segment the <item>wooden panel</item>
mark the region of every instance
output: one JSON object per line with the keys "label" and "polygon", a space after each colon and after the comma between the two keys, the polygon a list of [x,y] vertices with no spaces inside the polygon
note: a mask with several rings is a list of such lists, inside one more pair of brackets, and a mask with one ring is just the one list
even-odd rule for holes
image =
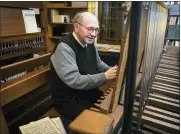
{"label": "wooden panel", "polygon": [[100,108],[99,109],[101,113],[109,114],[108,113],[109,109],[111,101],[110,101],[112,96],[113,90],[112,88],[109,94],[108,92],[108,95],[105,96],[105,98],[100,105]]}
{"label": "wooden panel", "polygon": [[81,133],[98,134],[108,134],[112,133],[113,125],[113,118],[107,115],[92,111],[88,110],[84,110],[74,121],[73,120],[69,126],[69,128],[75,132]]}
{"label": "wooden panel", "polygon": [[0,100],[1,98],[1,106],[5,105],[10,102],[16,99],[33,90],[39,87],[44,84],[48,81],[48,73],[50,69],[49,67],[44,67],[40,69],[28,74],[26,78],[2,89],[1,88],[0,94],[1,92]]}
{"label": "wooden panel", "polygon": [[0,6],[11,7],[27,8],[42,8],[42,3],[44,2],[38,1],[17,1],[19,2],[13,1],[1,1]]}
{"label": "wooden panel", "polygon": [[0,134],[9,134],[9,132],[7,124],[5,118],[3,114],[3,112],[0,106]]}
{"label": "wooden panel", "polygon": [[112,80],[107,81],[105,84],[104,84],[99,87],[99,90],[103,91],[101,92],[106,92],[113,83],[115,81]]}
{"label": "wooden panel", "polygon": [[43,43],[41,46],[42,47],[36,48],[30,48],[30,49],[26,47],[23,48],[27,49],[23,51],[22,49],[20,52],[20,49],[18,50],[19,52],[15,52],[13,55],[11,52],[8,54],[1,56],[0,55],[0,60],[6,60],[10,58],[21,56],[34,53],[44,52],[45,48]]}
{"label": "wooden panel", "polygon": [[[142,73],[137,73],[136,82],[136,89],[137,89],[139,84],[140,84],[142,76]],[[122,102],[124,102],[125,96],[125,86],[121,95],[120,102],[121,104],[125,104]]]}
{"label": "wooden panel", "polygon": [[24,95],[13,101],[2,107],[3,111],[4,111],[4,115],[5,117],[7,122],[13,121],[11,120],[18,118],[16,117],[23,115],[21,114],[27,111],[33,107],[37,104],[39,103],[49,96],[51,96],[51,92],[47,83],[38,88],[32,91],[27,94]]}
{"label": "wooden panel", "polygon": [[38,119],[42,116],[42,114],[49,110],[52,106],[52,104],[51,100],[52,100],[51,96],[48,97],[41,101],[37,104],[36,104],[26,112],[23,113],[15,119],[13,120],[8,124],[10,133],[13,134],[19,134],[21,133],[19,127],[20,126],[26,124],[27,124],[32,121],[34,121]]}
{"label": "wooden panel", "polygon": [[54,109],[56,108],[52,108],[41,117],[56,117],[60,116],[60,113],[56,111],[58,110]]}
{"label": "wooden panel", "polygon": [[33,70],[35,68],[40,66],[41,65],[47,65],[49,63],[50,57],[50,53],[43,55],[37,58],[33,58],[19,62],[14,63],[0,68],[0,72],[2,76],[2,78],[6,78],[17,74],[22,72],[27,71],[27,72]]}
{"label": "wooden panel", "polygon": [[130,27],[130,14],[128,17],[128,21],[126,27],[125,36],[124,34],[125,40],[123,40],[121,49],[119,62],[118,65],[118,69],[116,78],[115,83],[115,85],[111,99],[111,103],[110,105],[109,112],[113,112],[115,108],[118,104],[119,96],[120,96],[120,92],[123,81],[123,80],[126,66],[128,54],[129,37]]}
{"label": "wooden panel", "polygon": [[37,33],[31,33],[19,35],[13,35],[2,37],[0,38],[0,42],[6,42],[11,41],[24,40],[29,39],[36,38],[44,36],[44,33],[43,32],[39,32]]}
{"label": "wooden panel", "polygon": [[0,26],[1,30],[0,31],[0,36],[4,36],[17,35],[21,35],[26,33],[25,31],[25,27],[23,18],[21,9],[11,8],[2,8],[1,6],[0,11],[0,22],[1,20]]}
{"label": "wooden panel", "polygon": [[118,104],[113,112],[109,114],[108,115],[114,118],[114,122],[113,126],[114,130],[116,126],[120,120],[123,116],[123,114],[124,108],[123,110],[124,107],[123,106]]}

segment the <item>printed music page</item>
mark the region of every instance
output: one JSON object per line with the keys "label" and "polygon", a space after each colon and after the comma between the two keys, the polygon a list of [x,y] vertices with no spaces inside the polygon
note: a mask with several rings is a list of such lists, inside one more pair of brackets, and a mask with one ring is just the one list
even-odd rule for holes
{"label": "printed music page", "polygon": [[48,117],[44,118],[33,123],[32,123],[22,126],[19,127],[22,133],[23,134],[62,134],[60,131],[50,119],[51,118]]}
{"label": "printed music page", "polygon": [[25,27],[26,33],[34,33],[38,32],[37,21],[36,23],[35,12],[32,10],[22,10],[22,13],[24,20]]}
{"label": "printed music page", "polygon": [[60,118],[58,117],[54,118],[51,118],[51,120],[55,123],[56,127],[60,130],[62,134],[67,134],[64,127],[62,122]]}

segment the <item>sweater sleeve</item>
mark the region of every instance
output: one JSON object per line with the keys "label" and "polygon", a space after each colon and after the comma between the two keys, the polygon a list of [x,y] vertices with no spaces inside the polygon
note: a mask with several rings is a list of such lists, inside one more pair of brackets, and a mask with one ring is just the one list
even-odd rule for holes
{"label": "sweater sleeve", "polygon": [[105,72],[111,67],[109,66],[101,60],[98,52],[95,46],[96,52],[97,66],[98,71],[101,72]]}
{"label": "sweater sleeve", "polygon": [[55,51],[52,55],[51,57],[51,61],[53,65],[56,72],[62,81],[70,87],[74,89],[78,89],[83,90],[92,89],[97,87],[101,85],[106,82],[106,77],[104,73],[100,73],[91,75],[89,74],[85,75],[81,75],[78,68],[76,61],[76,56],[73,50],[66,44],[62,42],[60,43],[59,43]]}

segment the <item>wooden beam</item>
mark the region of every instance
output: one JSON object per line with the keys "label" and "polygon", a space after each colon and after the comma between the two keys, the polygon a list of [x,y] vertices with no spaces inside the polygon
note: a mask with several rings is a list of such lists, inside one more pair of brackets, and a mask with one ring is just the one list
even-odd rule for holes
{"label": "wooden beam", "polygon": [[110,105],[109,112],[113,112],[116,107],[118,104],[119,103],[119,99],[121,88],[123,81],[126,67],[127,63],[128,54],[129,42],[130,25],[130,13],[128,16],[128,20],[126,26],[125,34],[125,38],[121,43],[122,47],[121,45],[120,59],[119,57],[118,69],[116,78],[115,82],[115,86],[112,94],[111,101]]}
{"label": "wooden beam", "polygon": [[32,1],[34,2],[30,1],[18,1],[20,2],[12,1],[1,1],[0,6],[8,7],[12,7],[25,8],[42,8],[42,3],[44,2],[40,1]]}
{"label": "wooden beam", "polygon": [[0,72],[2,76],[0,77],[5,78],[6,78],[17,74],[22,72],[27,71],[27,72],[30,71],[34,70],[35,68],[40,66],[43,65],[47,65],[49,63],[50,57],[50,53],[43,55],[37,58],[33,58],[19,62],[14,63],[6,66],[4,66],[0,68]]}
{"label": "wooden beam", "polygon": [[0,93],[1,93],[0,100],[1,98],[1,106],[3,106],[16,99],[20,97],[37,88],[44,84],[48,81],[48,73],[50,69],[49,66],[48,66],[32,72],[26,75],[26,78],[13,84],[1,89]]}

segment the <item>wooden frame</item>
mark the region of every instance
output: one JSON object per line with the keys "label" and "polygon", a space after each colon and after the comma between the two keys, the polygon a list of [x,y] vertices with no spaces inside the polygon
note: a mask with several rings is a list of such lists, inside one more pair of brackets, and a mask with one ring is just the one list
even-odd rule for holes
{"label": "wooden frame", "polygon": [[[120,45],[120,42],[122,39],[122,34],[123,34],[121,30],[121,34],[120,37],[121,35],[120,41],[108,41],[105,40],[100,38],[100,34],[98,34],[97,41],[98,43],[109,44]],[[99,7],[98,10],[98,19],[101,26],[102,24],[102,3],[103,2],[99,1],[98,6]],[[129,12],[123,12],[122,15],[122,24],[124,24],[124,16],[129,14],[127,13]]]}

